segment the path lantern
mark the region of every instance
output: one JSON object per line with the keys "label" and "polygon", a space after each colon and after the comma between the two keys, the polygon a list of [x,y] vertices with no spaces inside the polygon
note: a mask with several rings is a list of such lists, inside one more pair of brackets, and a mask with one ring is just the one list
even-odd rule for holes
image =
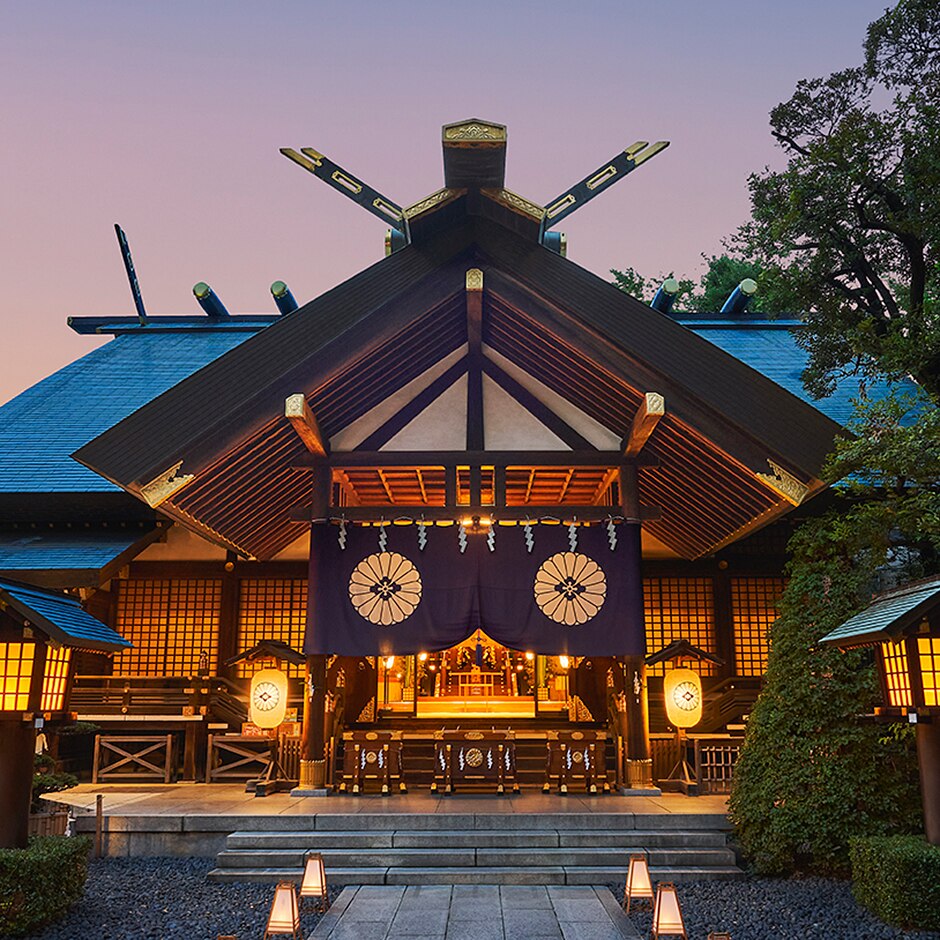
{"label": "path lantern", "polygon": [[0,581],[0,847],[26,848],[36,729],[42,727],[45,720],[64,717],[67,707],[72,654],[74,649],[108,653],[119,652],[131,646],[115,632],[89,615],[76,598],[14,582]]}
{"label": "path lantern", "polygon": [[317,852],[308,852],[304,858],[304,870],[299,893],[301,906],[307,898],[312,900],[315,911],[324,912],[327,906],[327,883],[324,863],[322,855]]}
{"label": "path lantern", "polygon": [[295,885],[291,882],[280,882],[276,887],[264,935],[264,940],[273,937],[290,936],[296,940],[300,937],[300,921],[299,908]]}
{"label": "path lantern", "polygon": [[905,721],[916,726],[917,749],[926,838],[929,843],[940,846],[940,577],[912,583],[876,597],[869,606],[823,638],[821,645],[843,649],[874,647],[885,704],[872,717],[879,722]]}
{"label": "path lantern", "polygon": [[654,895],[646,856],[642,854],[634,854],[630,856],[629,865],[625,886],[623,905],[629,914],[633,900],[646,900],[652,905]]}
{"label": "path lantern", "polygon": [[657,887],[651,931],[651,937],[655,940],[665,936],[688,938],[675,885],[669,882],[660,882]]}

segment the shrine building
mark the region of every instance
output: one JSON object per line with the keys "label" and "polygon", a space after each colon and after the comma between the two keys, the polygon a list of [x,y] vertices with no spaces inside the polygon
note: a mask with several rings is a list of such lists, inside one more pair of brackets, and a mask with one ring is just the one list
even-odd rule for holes
{"label": "shrine building", "polygon": [[[806,358],[794,339],[799,320],[769,320],[746,310],[751,281],[714,314],[674,315],[668,284],[650,307],[568,259],[560,222],[666,147],[639,142],[548,203],[505,188],[506,127],[473,119],[443,127],[444,186],[410,207],[401,206],[311,148],[282,151],[297,164],[376,216],[387,230],[385,257],[322,295],[299,305],[284,282],[274,282],[271,314],[231,315],[212,288],[197,284],[194,312],[173,317],[146,314],[123,233],[119,233],[137,310],[133,317],[69,317],[71,330],[110,340],[0,407],[0,683],[0,709],[13,709],[15,661],[30,638],[30,603],[74,601],[106,631],[95,641],[52,642],[46,662],[70,687],[55,709],[27,708],[52,720],[71,713],[110,732],[174,736],[173,777],[212,780],[219,739],[244,736],[251,675],[267,665],[286,670],[300,787],[315,791],[344,785],[341,751],[361,732],[392,733],[420,768],[425,739],[459,727],[599,735],[624,789],[654,786],[651,739],[668,731],[662,683],[676,661],[654,656],[678,640],[695,650],[704,691],[699,732],[716,735],[739,733],[761,685],[793,521],[826,502],[819,471],[850,411],[851,382],[823,401],[810,401],[799,380]],[[641,172],[668,173],[665,159]]]}

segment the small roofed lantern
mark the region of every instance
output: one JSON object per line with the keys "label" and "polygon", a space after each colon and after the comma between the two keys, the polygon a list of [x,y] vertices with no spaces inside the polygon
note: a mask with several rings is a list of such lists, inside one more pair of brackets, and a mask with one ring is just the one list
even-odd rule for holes
{"label": "small roofed lantern", "polygon": [[304,858],[304,867],[301,886],[299,892],[301,905],[307,899],[312,899],[315,911],[325,911],[327,906],[327,884],[324,861],[322,855],[318,852],[308,852]]}
{"label": "small roofed lantern", "polygon": [[876,709],[870,719],[881,722],[904,720],[915,726],[926,839],[932,845],[940,845],[940,577],[912,583],[876,597],[868,607],[822,638],[821,645],[844,649],[871,647],[875,650],[885,706]]}
{"label": "small roofed lantern", "polygon": [[276,888],[264,935],[264,940],[271,937],[290,936],[296,940],[301,936],[300,929],[300,917],[298,901],[295,886],[292,882],[279,882]]}
{"label": "small roofed lantern", "polygon": [[657,939],[665,936],[688,938],[675,885],[669,882],[660,882],[657,887],[651,930],[651,937]]}
{"label": "small roofed lantern", "polygon": [[88,614],[76,598],[14,582],[0,581],[0,756],[0,847],[26,847],[36,732],[48,720],[63,717],[67,712],[73,650],[117,653],[132,646],[111,629]]}
{"label": "small roofed lantern", "polygon": [[673,789],[679,789],[687,795],[698,795],[698,786],[686,757],[686,731],[700,722],[703,714],[704,694],[701,677],[695,670],[679,665],[682,659],[711,662],[720,665],[725,664],[721,658],[692,645],[688,640],[680,639],[646,658],[647,665],[673,661],[678,664],[664,673],[664,694],[667,719],[676,728],[679,759],[669,776],[659,784],[665,788],[671,785]]}
{"label": "small roofed lantern", "polygon": [[642,854],[634,854],[630,856],[624,896],[622,903],[628,914],[633,900],[646,900],[652,905],[654,895],[646,856]]}
{"label": "small roofed lantern", "polygon": [[273,729],[282,724],[286,717],[288,697],[288,677],[281,669],[267,668],[254,673],[251,680],[249,700],[249,720],[261,729]]}

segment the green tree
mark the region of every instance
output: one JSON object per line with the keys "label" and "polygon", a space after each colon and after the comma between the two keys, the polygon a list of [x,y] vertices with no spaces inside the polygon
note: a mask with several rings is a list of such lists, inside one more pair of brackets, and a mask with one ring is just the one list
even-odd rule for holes
{"label": "green tree", "polygon": [[807,325],[797,338],[810,357],[804,380],[812,393],[824,397],[841,375],[883,372],[896,377],[911,372],[934,399],[940,397],[940,335],[936,294],[940,268],[940,14],[936,0],[903,0],[868,28],[864,65],[799,82],[793,96],[770,112],[771,130],[788,160],[783,171],[766,169],[749,177],[752,217],[732,241],[733,248],[762,267],[768,285],[786,286]]}
{"label": "green tree", "polygon": [[916,762],[910,732],[864,724],[856,719],[881,702],[872,655],[867,651],[844,653],[817,647],[818,640],[866,605],[875,588],[936,572],[940,541],[940,411],[925,400],[894,396],[879,402],[860,400],[850,436],[840,441],[822,473],[837,488],[838,503],[822,516],[803,523],[791,541],[792,558],[779,620],[773,626],[765,687],[748,721],[745,745],[735,771],[729,810],[741,845],[758,872],[779,874],[801,869],[836,873],[846,868],[849,837],[916,830],[920,826]]}

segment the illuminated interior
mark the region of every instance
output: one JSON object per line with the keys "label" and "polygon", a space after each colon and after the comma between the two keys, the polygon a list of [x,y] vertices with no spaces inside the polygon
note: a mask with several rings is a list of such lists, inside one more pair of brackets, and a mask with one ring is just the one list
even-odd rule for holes
{"label": "illuminated interior", "polygon": [[35,643],[11,642],[13,643],[0,643],[0,711],[26,711],[29,707],[29,696],[35,650]]}
{"label": "illuminated interior", "polygon": [[903,639],[897,642],[884,642],[881,646],[881,650],[889,705],[897,707],[911,707],[913,703],[906,650],[906,641]]}
{"label": "illuminated interior", "polygon": [[918,655],[920,663],[924,697],[924,705],[928,707],[935,707],[940,706],[940,638],[918,637],[917,641]]}
{"label": "illuminated interior", "polygon": [[71,649],[64,647],[57,648],[48,647],[46,654],[40,709],[43,712],[56,712],[64,709],[69,669],[71,658]]}

